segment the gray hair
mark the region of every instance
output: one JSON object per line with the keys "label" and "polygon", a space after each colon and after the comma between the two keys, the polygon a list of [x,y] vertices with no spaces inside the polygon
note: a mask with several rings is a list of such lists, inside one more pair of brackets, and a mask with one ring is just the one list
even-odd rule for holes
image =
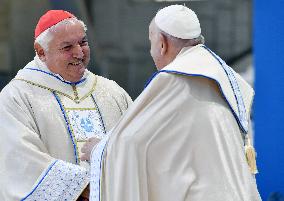
{"label": "gray hair", "polygon": [[79,22],[82,26],[83,27],[85,32],[87,31],[87,27],[83,21],[76,18],[68,18],[66,19],[61,21],[55,25],[49,28],[43,32],[35,39],[35,43],[38,43],[46,52],[48,49],[50,41],[53,39],[53,34],[59,26],[66,25],[71,25],[77,23],[75,22]]}
{"label": "gray hair", "polygon": [[183,39],[175,37],[161,30],[157,27],[158,28],[160,33],[166,37],[167,37],[167,39],[171,41],[173,45],[182,47],[193,46],[200,44],[204,44],[205,42],[205,40],[204,36],[200,34],[197,38],[189,39]]}

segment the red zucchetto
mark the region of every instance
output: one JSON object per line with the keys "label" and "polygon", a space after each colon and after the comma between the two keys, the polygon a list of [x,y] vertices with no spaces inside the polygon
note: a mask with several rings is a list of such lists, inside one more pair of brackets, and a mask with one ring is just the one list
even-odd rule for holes
{"label": "red zucchetto", "polygon": [[53,26],[61,21],[66,19],[69,18],[74,18],[75,16],[69,12],[62,10],[49,10],[40,18],[37,25],[35,29],[35,39],[43,32],[49,28]]}

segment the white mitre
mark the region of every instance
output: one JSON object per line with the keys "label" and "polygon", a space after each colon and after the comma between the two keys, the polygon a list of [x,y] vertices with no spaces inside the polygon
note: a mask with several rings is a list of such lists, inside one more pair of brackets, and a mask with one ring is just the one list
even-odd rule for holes
{"label": "white mitre", "polygon": [[199,37],[201,34],[201,30],[199,21],[197,16],[194,11],[193,11],[185,6],[181,5],[172,5],[164,8],[158,11],[155,17],[155,22],[159,29],[160,29],[166,33],[177,38],[186,39],[193,39]]}

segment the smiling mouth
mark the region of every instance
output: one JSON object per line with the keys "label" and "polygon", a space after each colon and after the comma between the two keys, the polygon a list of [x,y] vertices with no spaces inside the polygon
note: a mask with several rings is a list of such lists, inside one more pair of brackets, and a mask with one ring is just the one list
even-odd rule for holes
{"label": "smiling mouth", "polygon": [[70,63],[69,64],[74,66],[83,65],[83,61],[78,61]]}

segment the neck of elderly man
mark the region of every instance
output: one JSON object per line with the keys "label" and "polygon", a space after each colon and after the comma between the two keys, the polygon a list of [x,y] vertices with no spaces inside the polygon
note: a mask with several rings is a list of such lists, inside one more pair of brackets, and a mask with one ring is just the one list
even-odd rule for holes
{"label": "neck of elderly man", "polygon": [[[189,48],[199,44],[203,44],[204,43],[204,39],[202,35],[196,38],[192,39],[183,39],[172,36],[159,29],[155,23],[153,19],[149,27],[149,36],[151,43],[151,54],[156,66],[159,71],[173,61],[183,48],[187,47]],[[159,53],[158,55],[153,53],[152,52],[152,48],[156,48],[156,49]],[[151,40],[156,40],[157,45],[153,45]],[[154,46],[156,47],[152,47],[152,45]]]}
{"label": "neck of elderly man", "polygon": [[90,51],[87,39],[86,32],[86,27],[84,23],[76,18],[70,18],[62,21],[46,30],[40,35],[35,40],[34,46],[36,53],[40,59],[47,67],[51,72],[60,75],[64,80],[72,82],[77,82],[81,80],[83,76],[90,59]]}

